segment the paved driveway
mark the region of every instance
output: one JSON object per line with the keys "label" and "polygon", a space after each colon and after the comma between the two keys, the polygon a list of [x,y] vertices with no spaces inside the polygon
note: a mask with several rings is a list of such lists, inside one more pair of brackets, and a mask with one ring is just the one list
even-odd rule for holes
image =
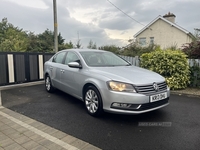
{"label": "paved driveway", "polygon": [[88,115],[85,110],[84,105],[82,102],[60,91],[53,94],[50,94],[45,91],[44,85],[37,85],[35,86],[18,88],[7,90],[1,92],[3,106],[41,122],[80,139],[90,143],[102,149],[114,150],[145,149],[187,149],[193,150],[199,149],[200,145],[200,98],[198,97],[181,96],[177,95],[171,95],[170,101],[170,105],[160,110],[140,115],[118,115],[105,113],[104,117],[98,118],[94,118]]}

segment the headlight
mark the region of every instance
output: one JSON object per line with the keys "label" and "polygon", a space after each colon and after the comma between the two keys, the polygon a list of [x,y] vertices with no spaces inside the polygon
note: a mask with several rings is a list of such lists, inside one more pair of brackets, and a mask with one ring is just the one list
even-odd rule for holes
{"label": "headlight", "polygon": [[114,91],[123,92],[132,92],[136,93],[136,91],[132,85],[130,84],[119,82],[114,81],[111,81],[107,82],[109,89]]}

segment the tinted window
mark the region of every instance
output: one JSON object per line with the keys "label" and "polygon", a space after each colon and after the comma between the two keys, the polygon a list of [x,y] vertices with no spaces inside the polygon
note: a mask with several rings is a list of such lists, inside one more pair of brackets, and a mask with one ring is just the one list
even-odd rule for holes
{"label": "tinted window", "polygon": [[58,53],[58,54],[54,56],[53,61],[53,62],[58,63],[62,63],[63,61],[64,55],[65,57],[66,52],[60,52],[62,53]]}

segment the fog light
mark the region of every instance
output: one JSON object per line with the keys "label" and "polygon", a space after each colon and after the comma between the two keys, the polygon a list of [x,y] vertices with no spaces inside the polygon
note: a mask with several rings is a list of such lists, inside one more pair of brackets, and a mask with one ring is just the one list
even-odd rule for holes
{"label": "fog light", "polygon": [[119,109],[126,110],[139,110],[142,105],[140,104],[132,104],[122,103],[118,103],[114,102],[116,103],[112,103],[111,108]]}
{"label": "fog light", "polygon": [[131,104],[121,103],[114,103],[113,102],[112,107],[117,107],[126,108],[130,108],[131,106]]}

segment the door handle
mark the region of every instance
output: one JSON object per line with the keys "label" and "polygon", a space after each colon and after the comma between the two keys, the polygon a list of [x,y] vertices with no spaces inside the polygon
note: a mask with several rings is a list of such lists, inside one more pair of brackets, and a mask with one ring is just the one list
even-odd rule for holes
{"label": "door handle", "polygon": [[52,68],[54,67],[50,66],[50,70],[54,69]]}
{"label": "door handle", "polygon": [[61,72],[62,73],[66,72],[62,69],[60,70]]}

